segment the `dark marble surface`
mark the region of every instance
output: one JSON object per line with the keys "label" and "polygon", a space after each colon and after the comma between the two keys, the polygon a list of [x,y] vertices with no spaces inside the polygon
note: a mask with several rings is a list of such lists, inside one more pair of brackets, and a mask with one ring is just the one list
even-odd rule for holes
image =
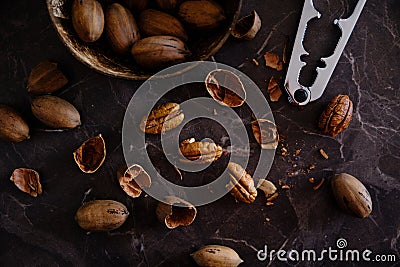
{"label": "dark marble surface", "polygon": [[[50,22],[44,1],[4,1],[0,13],[0,56],[2,60],[0,75],[0,103],[15,107],[27,118],[32,130],[30,140],[15,145],[0,140],[0,266],[194,266],[189,254],[205,244],[222,244],[234,248],[246,262],[242,266],[279,266],[287,264],[300,266],[353,265],[358,263],[328,262],[279,262],[276,258],[263,262],[257,260],[256,251],[263,248],[290,250],[336,248],[336,239],[343,238],[347,239],[349,249],[370,249],[374,254],[393,254],[400,258],[400,192],[399,172],[400,160],[399,108],[400,92],[400,2],[396,0],[369,0],[322,98],[301,110],[288,104],[285,98],[271,105],[280,133],[285,136],[290,156],[282,157],[278,152],[269,176],[272,181],[290,185],[290,190],[279,190],[280,196],[271,207],[265,207],[265,197],[260,193],[254,204],[235,203],[230,194],[214,203],[198,208],[198,216],[190,227],[169,230],[157,221],[155,214],[156,202],[149,197],[131,199],[120,189],[116,179],[116,169],[123,161],[121,142],[121,128],[125,109],[132,95],[141,83],[109,78],[96,73],[73,58],[58,38]],[[263,27],[255,40],[249,42],[230,39],[215,57],[217,61],[237,67],[252,78],[266,94],[267,80],[273,75],[278,78],[285,75],[263,67],[263,52],[272,51],[280,54],[288,39],[293,42],[304,1],[281,0],[269,1],[245,1],[242,15],[256,8],[263,21]],[[49,131],[30,116],[29,97],[25,92],[28,73],[35,65],[44,60],[57,61],[70,79],[69,85],[55,94],[74,104],[81,113],[83,125],[80,129],[60,132]],[[371,194],[374,208],[370,217],[359,219],[341,212],[335,203],[328,182],[315,192],[306,178],[313,177],[318,181],[339,172],[347,172],[356,176],[365,184]],[[94,199],[114,199],[126,204],[132,215],[120,229],[107,233],[86,233],[74,222],[74,215],[81,203]],[[347,93],[354,102],[354,115],[349,129],[335,138],[322,135],[316,128],[316,120],[327,102],[338,93]],[[99,133],[105,137],[108,155],[105,163],[94,175],[83,174],[74,163],[72,153],[84,140]],[[307,61],[311,67],[304,71],[303,82],[312,81],[312,69],[319,57],[327,53],[320,44],[328,44],[337,37],[335,30],[322,24],[310,26],[310,36],[306,37],[306,46],[315,53]],[[16,167],[29,167],[40,172],[44,194],[34,199],[19,191],[8,179]],[[344,1],[318,1],[315,5],[328,14],[348,14],[354,3],[340,9],[334,8]],[[199,123],[185,128],[184,135],[207,135]],[[317,167],[308,174],[289,175],[294,171],[312,164]],[[210,133],[217,143],[226,145],[222,130]],[[322,147],[329,155],[329,160],[324,160],[317,151]],[[257,58],[261,64],[257,67],[247,59]],[[298,157],[292,156],[296,149],[302,149]],[[186,95],[207,95],[205,91]],[[384,266],[397,265],[392,262],[380,264]],[[299,166],[294,168],[289,160],[293,161]],[[164,166],[167,173],[172,166]]]}

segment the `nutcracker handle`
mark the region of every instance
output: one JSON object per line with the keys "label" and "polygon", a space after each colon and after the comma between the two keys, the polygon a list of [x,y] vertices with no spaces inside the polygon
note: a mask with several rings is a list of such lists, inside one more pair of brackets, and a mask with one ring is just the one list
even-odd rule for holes
{"label": "nutcracker handle", "polygon": [[292,54],[289,64],[288,70],[285,81],[285,88],[289,96],[289,102],[294,103],[292,104],[303,106],[320,98],[325,90],[327,85],[338,62],[349,39],[357,21],[365,5],[366,0],[359,0],[351,16],[346,19],[336,19],[332,22],[339,27],[341,31],[341,36],[332,55],[325,58],[321,58],[321,61],[325,63],[325,67],[317,67],[317,76],[313,84],[309,88],[300,84],[299,79],[301,69],[307,64],[300,58],[310,54],[304,49],[303,42],[308,22],[312,19],[316,18],[318,19],[322,16],[315,8],[312,0],[305,0]]}

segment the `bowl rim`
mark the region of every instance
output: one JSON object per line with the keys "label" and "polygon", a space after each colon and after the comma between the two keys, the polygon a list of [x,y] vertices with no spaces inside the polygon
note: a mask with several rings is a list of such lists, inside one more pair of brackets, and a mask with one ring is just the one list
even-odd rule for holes
{"label": "bowl rim", "polygon": [[[113,70],[106,68],[102,65],[93,64],[84,56],[74,48],[70,40],[65,35],[61,34],[63,27],[59,21],[62,19],[54,15],[52,3],[55,1],[61,2],[65,2],[65,0],[46,0],[47,9],[53,26],[55,29],[59,38],[62,42],[64,46],[66,46],[69,52],[79,61],[88,67],[96,71],[101,74],[111,77],[116,78],[121,78],[129,80],[145,80],[151,77],[155,74],[138,74]],[[217,53],[226,42],[230,35],[231,31],[234,27],[237,21],[241,11],[243,0],[238,0],[238,7],[233,15],[232,20],[230,24],[228,29],[218,43],[207,55],[203,55],[195,61],[203,61],[208,59]],[[166,76],[173,76],[181,74],[190,69],[198,65],[194,62],[195,63],[180,72],[168,75]],[[164,76],[157,76],[157,78],[167,78]]]}

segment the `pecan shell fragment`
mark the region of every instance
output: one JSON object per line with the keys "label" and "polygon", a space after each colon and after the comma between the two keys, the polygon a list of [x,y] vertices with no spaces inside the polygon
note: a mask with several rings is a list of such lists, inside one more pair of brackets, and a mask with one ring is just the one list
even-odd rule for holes
{"label": "pecan shell fragment", "polygon": [[264,119],[258,119],[260,120],[256,120],[251,123],[254,136],[256,140],[260,145],[262,149],[276,149],[278,145],[279,140],[279,136],[276,125],[272,122],[268,120]]}
{"label": "pecan shell fragment", "polygon": [[118,180],[121,187],[127,194],[133,198],[139,197],[142,192],[142,188],[151,186],[151,178],[147,173],[140,165],[134,164],[127,168],[120,169],[117,173]]}
{"label": "pecan shell fragment", "polygon": [[205,84],[208,92],[215,101],[222,105],[232,107],[237,107],[241,106],[245,102],[246,96],[246,92],[242,83],[239,77],[235,74],[233,72],[222,69],[218,69],[209,73],[206,78]]}
{"label": "pecan shell fragment", "polygon": [[195,206],[188,202],[184,200],[174,196],[165,196],[165,202],[160,202],[157,207],[156,212],[158,219],[166,225],[169,229],[173,229],[179,226],[187,226],[191,224],[194,220],[197,214],[197,210]]}
{"label": "pecan shell fragment", "polygon": [[20,190],[26,193],[27,193],[33,197],[38,197],[36,196],[42,194],[42,188],[38,172],[32,169],[20,168],[14,170],[10,179]]}

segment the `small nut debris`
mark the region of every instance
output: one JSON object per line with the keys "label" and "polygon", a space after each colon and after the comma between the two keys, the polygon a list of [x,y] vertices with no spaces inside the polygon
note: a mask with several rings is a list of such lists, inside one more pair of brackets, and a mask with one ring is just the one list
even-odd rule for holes
{"label": "small nut debris", "polygon": [[140,124],[140,128],[143,132],[151,134],[159,134],[164,133],[173,129],[180,125],[184,119],[184,115],[181,109],[179,104],[175,103],[168,103],[161,105],[151,111],[149,117],[144,116]]}
{"label": "small nut debris", "polygon": [[267,201],[266,204],[266,206],[272,206],[275,204],[273,202]]}
{"label": "small nut debris", "polygon": [[262,24],[260,18],[255,10],[252,13],[244,17],[239,19],[234,27],[231,31],[232,36],[239,39],[250,40],[254,39],[256,35],[260,29]]}
{"label": "small nut debris", "polygon": [[143,168],[140,165],[134,164],[129,167],[125,167],[118,170],[117,175],[118,180],[121,187],[130,197],[135,198],[140,196],[142,192],[142,188],[151,186],[151,178]]}
{"label": "small nut debris", "polygon": [[185,159],[180,159],[181,162],[188,163],[195,163],[200,164],[209,163],[217,160],[221,157],[222,153],[222,147],[215,144],[215,143],[206,141],[196,142],[194,138],[183,141],[180,145],[180,150]]}
{"label": "small nut debris", "polygon": [[280,188],[285,189],[290,189],[290,186],[288,185],[284,185]]}
{"label": "small nut debris", "polygon": [[320,182],[312,188],[314,189],[312,190],[317,190],[322,186],[325,181],[325,178],[322,178]]}
{"label": "small nut debris", "polygon": [[263,191],[264,192],[268,202],[267,203],[267,207],[268,205],[268,203],[275,199],[278,195],[276,186],[270,181],[265,179],[260,179],[258,184],[257,188]]}
{"label": "small nut debris", "polygon": [[340,94],[335,97],[332,100],[325,109],[321,115],[319,121],[318,126],[325,134],[329,134],[333,137],[345,130],[349,125],[352,118],[353,104],[349,97],[349,96]]}
{"label": "small nut debris", "polygon": [[55,96],[45,95],[36,98],[32,100],[31,107],[32,112],[35,117],[43,123],[48,126],[52,128],[56,128],[71,129],[75,128],[81,125],[80,117],[79,113],[74,106],[65,100]]}
{"label": "small nut debris", "polygon": [[58,67],[58,63],[48,62],[47,61],[39,64],[33,68],[29,75],[27,89],[26,87],[28,93],[37,94],[48,94],[57,91],[68,83],[68,80]]}
{"label": "small nut debris", "polygon": [[307,180],[311,183],[314,183],[315,181],[315,179],[311,177],[312,178],[310,178]]}
{"label": "small nut debris", "polygon": [[100,232],[110,231],[119,228],[126,220],[129,215],[129,213],[125,205],[119,202],[112,200],[95,200],[86,203],[81,206],[76,212],[75,219],[79,226],[87,231]]}
{"label": "small nut debris", "polygon": [[319,151],[322,156],[326,159],[329,159],[329,157],[327,153],[321,148]]}
{"label": "small nut debris", "polygon": [[267,217],[264,219],[268,222],[270,222],[270,218],[268,217]]}
{"label": "small nut debris", "polygon": [[279,85],[273,76],[272,76],[269,82],[268,87],[267,89],[270,97],[270,99],[272,102],[276,102],[279,101],[280,97],[282,96],[282,92],[280,87]]}
{"label": "small nut debris", "polygon": [[98,136],[90,138],[81,145],[78,149],[73,152],[74,159],[79,168],[85,173],[93,173],[99,169],[104,162],[106,156],[106,152],[105,141],[100,133]]}
{"label": "small nut debris", "polygon": [[218,69],[209,73],[206,78],[205,82],[206,88],[211,97],[220,104],[225,106],[234,107],[238,107],[242,105],[245,101],[246,97],[246,92],[244,87],[239,77],[234,73],[230,71],[222,69]]}
{"label": "small nut debris", "polygon": [[197,214],[197,210],[195,206],[188,202],[184,200],[174,196],[165,196],[165,202],[160,202],[157,207],[156,212],[158,219],[166,225],[169,229],[173,229],[179,226],[188,226],[194,221]]}
{"label": "small nut debris", "polygon": [[29,127],[25,120],[21,117],[19,113],[12,108],[4,105],[0,105],[0,138],[12,142],[20,142],[30,138],[29,133]]}
{"label": "small nut debris", "polygon": [[235,197],[235,200],[250,204],[255,201],[257,194],[257,190],[254,185],[254,181],[252,177],[238,164],[233,162],[229,162],[228,166],[229,174],[231,180],[226,187],[230,190],[231,195]]}
{"label": "small nut debris", "polygon": [[253,58],[252,61],[255,66],[259,66],[259,62],[257,60]]}
{"label": "small nut debris", "polygon": [[23,168],[19,168],[14,170],[10,179],[20,190],[26,193],[27,193],[33,197],[38,197],[36,196],[42,194],[42,188],[38,172],[32,169]]}
{"label": "small nut debris", "polygon": [[227,267],[235,267],[244,262],[237,253],[231,248],[225,246],[215,245],[208,245],[203,247],[190,255],[194,259],[198,266],[207,267],[216,267],[220,266]]}
{"label": "small nut debris", "polygon": [[331,184],[332,190],[337,202],[342,209],[357,216],[361,218],[365,218],[371,213],[372,209],[372,202],[371,197],[368,191],[362,183],[358,179],[351,175],[346,173],[342,173],[334,175]]}
{"label": "small nut debris", "polygon": [[283,67],[283,63],[280,59],[278,55],[275,54],[270,52],[266,52],[264,55],[265,63],[266,61],[266,66],[277,70],[278,71],[282,71]]}
{"label": "small nut debris", "polygon": [[271,121],[264,119],[258,119],[260,120],[256,120],[251,123],[254,136],[256,140],[260,145],[262,149],[276,149],[278,145],[279,141],[279,136],[276,125]]}
{"label": "small nut debris", "polygon": [[301,152],[301,149],[297,149],[295,152],[295,156],[299,156]]}

